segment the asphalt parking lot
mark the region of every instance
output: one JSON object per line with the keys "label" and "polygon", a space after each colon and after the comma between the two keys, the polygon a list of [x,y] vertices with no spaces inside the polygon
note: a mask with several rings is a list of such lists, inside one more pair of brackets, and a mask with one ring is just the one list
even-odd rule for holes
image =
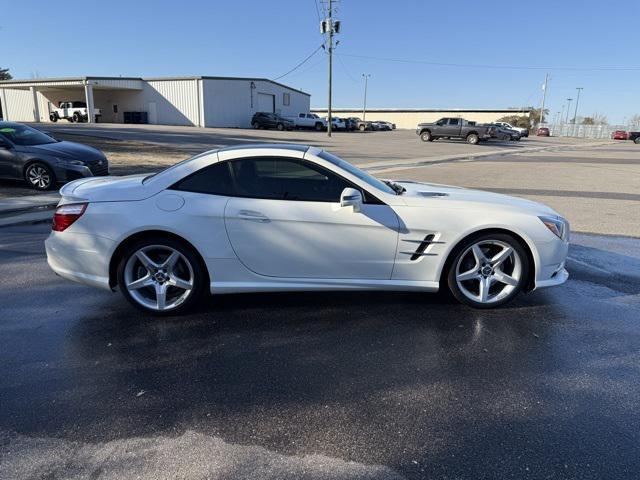
{"label": "asphalt parking lot", "polygon": [[640,418],[638,412],[640,349],[640,247],[635,239],[576,235],[567,266],[573,277],[562,287],[534,292],[497,311],[473,311],[435,295],[382,293],[251,295],[212,298],[190,317],[157,319],[138,315],[119,296],[60,280],[46,266],[42,243],[50,228],[46,224],[5,228],[0,235],[0,301],[3,306],[0,335],[0,478],[310,478],[415,478],[468,479],[523,478],[635,479],[640,468]]}
{"label": "asphalt parking lot", "polygon": [[[498,191],[549,203],[568,217],[575,229],[568,263],[571,279],[562,287],[534,292],[497,311],[475,311],[451,302],[446,296],[409,293],[374,293],[260,294],[211,298],[189,317],[156,319],[137,314],[118,293],[103,292],[58,279],[46,265],[43,243],[51,226],[44,224],[0,227],[0,478],[249,478],[484,479],[507,478],[548,479],[635,479],[640,468],[638,399],[640,392],[640,216],[638,151],[633,144],[533,138],[516,144],[471,146],[461,142],[421,143],[412,131],[337,134],[330,140],[313,132],[267,132],[59,124],[75,133],[133,142],[126,154],[135,155],[137,142],[149,142],[154,153],[139,164],[119,156],[116,174],[175,162],[175,157],[230,143],[271,139],[322,145],[382,177],[415,179]],[[3,195],[20,190],[15,184],[0,184]]]}

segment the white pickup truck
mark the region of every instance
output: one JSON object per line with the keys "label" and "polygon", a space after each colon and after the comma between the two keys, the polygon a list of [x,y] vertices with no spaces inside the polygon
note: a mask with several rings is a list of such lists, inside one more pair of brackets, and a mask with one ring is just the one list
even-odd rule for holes
{"label": "white pickup truck", "polygon": [[285,116],[286,119],[293,121],[296,128],[311,128],[319,131],[323,130],[327,128],[327,122],[323,119],[312,113],[299,113],[298,115],[292,116]]}
{"label": "white pickup truck", "polygon": [[[88,121],[88,114],[86,102],[76,101],[71,102],[59,102],[59,107],[53,109],[51,112],[49,117],[51,122],[56,122],[60,119],[65,119],[69,121],[79,123]],[[96,122],[101,115],[100,109],[95,108],[93,109]]]}

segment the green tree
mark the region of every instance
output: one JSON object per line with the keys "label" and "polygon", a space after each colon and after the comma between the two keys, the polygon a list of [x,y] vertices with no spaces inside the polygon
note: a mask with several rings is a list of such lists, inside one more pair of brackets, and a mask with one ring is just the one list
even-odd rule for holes
{"label": "green tree", "polygon": [[[496,121],[505,122],[511,124],[511,125],[523,128],[530,128],[535,124],[539,123],[540,117],[540,109],[530,107],[526,109],[530,112],[528,117],[523,115],[513,114],[505,116]],[[548,115],[549,111],[548,109],[545,109],[545,116]]]}
{"label": "green tree", "polygon": [[581,125],[594,125],[595,123],[593,117],[584,117],[581,123],[583,124]]}
{"label": "green tree", "polygon": [[9,73],[9,69],[6,69],[0,68],[0,80],[11,80],[12,78],[11,74]]}

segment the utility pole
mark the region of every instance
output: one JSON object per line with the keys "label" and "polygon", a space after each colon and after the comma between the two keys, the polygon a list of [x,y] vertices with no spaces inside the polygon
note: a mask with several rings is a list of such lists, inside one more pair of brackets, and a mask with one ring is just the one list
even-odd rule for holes
{"label": "utility pole", "polygon": [[577,119],[577,115],[579,102],[581,90],[584,88],[582,87],[576,87],[577,92],[577,96],[576,101],[574,115],[573,119],[573,123],[576,124]]}
{"label": "utility pole", "polygon": [[332,131],[332,58],[334,46],[333,39],[334,34],[338,34],[340,31],[340,21],[333,21],[333,2],[338,0],[328,0],[328,14],[327,18],[321,21],[321,33],[327,34],[328,42],[327,48],[328,52],[328,117],[327,132],[329,137],[331,137]]}
{"label": "utility pole", "polygon": [[367,84],[368,78],[372,75],[368,74],[362,74],[362,78],[363,77],[365,81],[364,86],[364,90],[363,111],[363,116],[362,121],[366,120],[366,110],[367,90]]}
{"label": "utility pole", "polygon": [[544,113],[547,90],[547,88],[549,73],[545,74],[545,81],[543,87],[543,95],[541,108],[540,113],[539,124],[542,124],[544,121]]}
{"label": "utility pole", "polygon": [[567,110],[566,121],[567,125],[569,123],[570,105],[570,104],[573,99],[571,98],[567,98],[568,105],[567,106]]}

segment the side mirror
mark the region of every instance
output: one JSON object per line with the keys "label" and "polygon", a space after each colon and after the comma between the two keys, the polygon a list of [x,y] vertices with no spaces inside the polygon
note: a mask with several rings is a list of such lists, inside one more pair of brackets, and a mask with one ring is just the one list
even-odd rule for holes
{"label": "side mirror", "polygon": [[345,188],[342,192],[340,198],[340,203],[341,207],[353,206],[353,212],[360,212],[363,201],[362,195],[360,191],[353,188]]}

